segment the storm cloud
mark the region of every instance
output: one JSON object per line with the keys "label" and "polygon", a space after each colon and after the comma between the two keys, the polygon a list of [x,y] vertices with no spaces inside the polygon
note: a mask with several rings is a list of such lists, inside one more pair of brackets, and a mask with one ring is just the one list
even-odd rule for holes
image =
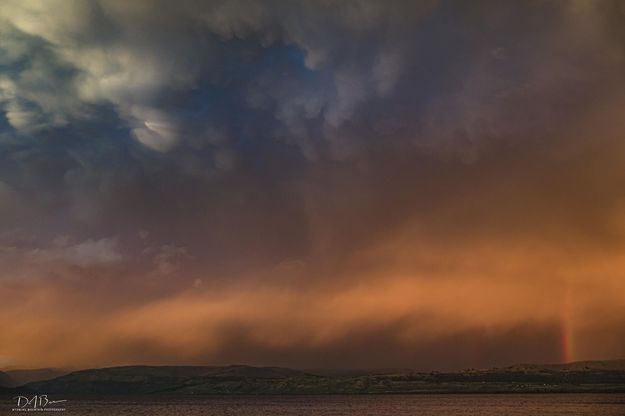
{"label": "storm cloud", "polygon": [[624,327],[625,163],[625,79],[625,8],[617,1],[314,1],[229,1],[5,0],[0,10],[0,305],[0,365],[49,366],[95,366],[138,362],[201,364],[235,362],[302,367],[316,366],[454,368],[519,362],[622,357]]}

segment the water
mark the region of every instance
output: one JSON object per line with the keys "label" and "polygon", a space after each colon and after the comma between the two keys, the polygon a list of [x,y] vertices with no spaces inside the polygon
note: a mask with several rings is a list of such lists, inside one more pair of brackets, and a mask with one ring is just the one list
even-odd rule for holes
{"label": "water", "polygon": [[[62,405],[66,410],[62,412],[37,412],[36,414],[57,414],[77,416],[112,416],[121,415],[150,416],[240,416],[305,416],[309,415],[328,416],[364,416],[383,415],[404,416],[413,415],[428,416],[432,415],[469,416],[552,416],[556,415],[577,416],[625,416],[625,395],[619,394],[606,395],[594,394],[554,394],[550,395],[400,395],[366,396],[205,396],[158,396],[87,398],[71,399]],[[14,404],[10,397],[2,397],[1,401],[0,414],[26,414],[22,412],[10,412]]]}

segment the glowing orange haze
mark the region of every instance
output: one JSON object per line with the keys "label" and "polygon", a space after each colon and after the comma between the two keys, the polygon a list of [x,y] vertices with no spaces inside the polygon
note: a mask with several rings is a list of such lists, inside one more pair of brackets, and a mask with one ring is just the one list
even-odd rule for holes
{"label": "glowing orange haze", "polygon": [[[404,351],[445,340],[453,340],[458,334],[472,333],[472,344],[443,343],[445,351],[435,353],[426,349],[407,363],[429,368],[428,358],[448,355],[451,363],[438,362],[439,367],[491,363],[481,350],[500,337],[510,342],[528,342],[509,331],[522,326],[538,331],[531,340],[539,352],[514,352],[519,359],[569,360],[619,356],[623,352],[620,340],[625,284],[618,274],[625,266],[625,256],[583,258],[582,253],[561,254],[539,248],[507,247],[484,245],[460,252],[403,246],[394,248],[393,269],[382,275],[377,270],[321,283],[302,277],[296,266],[280,271],[283,283],[266,284],[252,277],[235,283],[178,290],[175,294],[137,302],[113,301],[116,293],[109,293],[103,298],[101,292],[78,287],[66,281],[47,286],[37,279],[14,282],[11,288],[2,292],[1,354],[7,364],[26,364],[30,366],[101,366],[141,362],[157,364],[186,363],[224,363],[230,360],[247,360],[253,363],[309,366],[342,365],[333,358],[325,361],[330,350],[351,351],[366,350],[372,345],[362,345],[358,333],[371,331],[370,343],[391,344]],[[346,366],[377,366],[405,364],[406,356],[397,357],[390,355],[343,359]],[[403,256],[410,252],[419,253],[418,260],[429,265],[430,270],[414,274],[408,272]],[[371,258],[391,252],[391,247],[383,247],[362,255]],[[539,337],[541,328],[555,328],[557,339]],[[136,290],[121,284],[116,290]],[[389,340],[375,339],[378,331]],[[140,299],[142,294],[134,292],[133,299]],[[502,361],[513,359],[503,355]]]}

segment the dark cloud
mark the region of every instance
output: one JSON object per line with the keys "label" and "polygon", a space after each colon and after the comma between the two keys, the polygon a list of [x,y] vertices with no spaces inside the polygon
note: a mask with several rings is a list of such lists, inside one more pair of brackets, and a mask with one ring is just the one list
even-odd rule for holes
{"label": "dark cloud", "polygon": [[[135,347],[150,340],[169,353],[180,345],[160,345],[160,331],[129,336],[116,317],[152,321],[146,314],[176,314],[157,305],[169,299],[194,326],[210,320],[201,306],[186,314],[185,293],[222,293],[227,307],[219,319],[232,327],[234,336],[214,330],[224,349],[202,339],[189,339],[189,360],[270,361],[279,356],[294,358],[286,364],[323,365],[311,358],[316,353],[332,364],[348,353],[361,357],[348,365],[363,366],[368,355],[373,365],[420,365],[452,359],[454,343],[477,342],[481,365],[506,361],[557,359],[554,337],[561,319],[560,296],[569,289],[576,293],[575,310],[606,301],[605,291],[623,291],[617,279],[625,233],[623,192],[625,147],[622,143],[625,52],[621,25],[622,7],[616,1],[424,1],[420,2],[330,1],[299,3],[284,1],[6,1],[0,12],[0,103],[4,116],[0,123],[0,298],[33,285],[52,292],[53,282],[90,298],[118,299],[90,318],[109,324],[108,333],[128,335],[128,353],[113,358],[105,347],[76,359],[88,364],[129,360]],[[422,306],[406,306],[378,325],[364,321],[381,306],[351,299],[352,308],[366,310],[351,321],[349,311],[338,310],[340,324],[333,342],[320,346],[314,337],[271,342],[276,315],[257,320],[236,311],[237,295],[261,287],[274,292],[299,288],[301,301],[325,319],[331,320],[320,299],[335,299],[343,292],[377,284],[390,291],[399,280],[415,298],[442,296],[441,305],[423,300],[429,313],[453,329],[428,341],[397,342],[397,334],[418,332],[419,325],[402,319]],[[526,313],[497,303],[506,319],[487,314],[470,300],[457,301],[476,314],[470,323],[458,324],[439,290],[481,297],[492,284],[501,298],[515,297],[505,286],[517,288],[522,301],[547,305]],[[601,355],[614,356],[624,353],[602,327],[618,326],[619,318],[605,315],[602,322],[579,325],[601,333]],[[31,315],[49,314],[59,320],[65,313],[44,301]],[[226,355],[232,339],[247,340],[239,355]],[[306,320],[312,333],[324,338],[316,319]],[[539,333],[545,336],[544,350],[530,346]],[[14,348],[0,354],[27,362]],[[413,360],[409,351],[422,351],[427,360]],[[579,359],[594,355],[588,345]],[[396,350],[393,363],[382,356]],[[471,361],[462,354],[453,365]],[[58,364],[71,360],[59,352]],[[387,344],[367,341],[386,337]],[[610,298],[616,309],[623,301]]]}

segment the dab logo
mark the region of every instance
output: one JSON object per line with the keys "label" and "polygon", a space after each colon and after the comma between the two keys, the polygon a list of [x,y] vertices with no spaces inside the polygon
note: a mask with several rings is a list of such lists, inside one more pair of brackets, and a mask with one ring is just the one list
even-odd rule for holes
{"label": "dab logo", "polygon": [[12,411],[21,412],[46,411],[62,412],[66,409],[58,404],[67,402],[67,400],[50,400],[47,395],[35,395],[31,397],[27,396],[16,396],[12,398],[16,401],[16,407],[12,408]]}

